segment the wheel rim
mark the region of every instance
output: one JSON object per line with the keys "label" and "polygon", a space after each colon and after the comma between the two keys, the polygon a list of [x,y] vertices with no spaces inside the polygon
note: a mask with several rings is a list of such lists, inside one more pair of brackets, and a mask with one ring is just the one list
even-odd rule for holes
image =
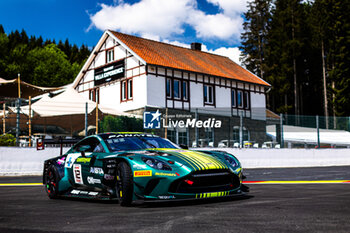
{"label": "wheel rim", "polygon": [[55,193],[56,189],[56,183],[55,179],[54,174],[51,170],[49,170],[46,177],[46,188],[49,194],[51,194]]}

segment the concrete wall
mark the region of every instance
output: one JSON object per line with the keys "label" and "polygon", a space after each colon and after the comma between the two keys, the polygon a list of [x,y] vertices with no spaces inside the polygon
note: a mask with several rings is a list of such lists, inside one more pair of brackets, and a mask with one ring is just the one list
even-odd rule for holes
{"label": "concrete wall", "polygon": [[244,149],[222,148],[205,148],[211,150],[219,150],[226,151],[236,156],[240,161],[244,169],[245,168],[261,168],[296,167],[309,167],[332,166],[350,166],[350,149],[281,149]]}
{"label": "concrete wall", "polygon": [[[263,168],[286,167],[307,167],[330,166],[350,166],[350,149],[322,149],[318,150],[314,149],[231,149],[233,148],[224,149],[220,148],[219,150],[224,150],[235,155],[239,159],[242,164],[243,168]],[[45,160],[59,155],[59,148],[47,148],[41,152],[33,148],[22,148],[0,147],[0,176],[9,175],[7,176],[30,175],[42,175],[43,163]],[[64,148],[64,152],[68,150],[68,148]],[[208,149],[213,151],[213,148]]]}
{"label": "concrete wall", "polygon": [[[10,176],[33,175],[41,175],[43,170],[43,164],[45,160],[51,158],[59,156],[60,152],[60,148],[47,148],[44,150],[38,151],[34,148],[22,148],[4,147],[0,147],[0,176],[8,175]],[[63,153],[64,153],[70,148],[64,148]]]}

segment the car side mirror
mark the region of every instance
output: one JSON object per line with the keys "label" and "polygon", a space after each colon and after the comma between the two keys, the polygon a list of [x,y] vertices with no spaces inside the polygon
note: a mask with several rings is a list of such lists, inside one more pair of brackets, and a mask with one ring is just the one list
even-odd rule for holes
{"label": "car side mirror", "polygon": [[89,150],[90,148],[91,150],[91,146],[89,145],[83,145],[79,147],[78,150],[80,153],[81,151],[81,156],[84,157],[85,157],[85,151]]}
{"label": "car side mirror", "polygon": [[185,149],[189,149],[187,145],[183,144],[178,145],[181,147],[179,148]]}

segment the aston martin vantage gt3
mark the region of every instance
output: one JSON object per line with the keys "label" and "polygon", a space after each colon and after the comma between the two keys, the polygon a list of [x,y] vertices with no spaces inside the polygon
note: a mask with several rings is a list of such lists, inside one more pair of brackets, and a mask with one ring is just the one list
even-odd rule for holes
{"label": "aston martin vantage gt3", "polygon": [[104,133],[87,137],[76,144],[63,155],[44,161],[43,182],[49,198],[66,197],[72,197],[104,199],[117,199],[122,206],[127,206],[136,201],[149,201],[195,199],[199,199],[240,195],[244,195],[249,189],[242,184],[242,168],[237,158],[231,154],[220,151],[195,151],[181,148],[168,140],[151,134],[141,133]]}

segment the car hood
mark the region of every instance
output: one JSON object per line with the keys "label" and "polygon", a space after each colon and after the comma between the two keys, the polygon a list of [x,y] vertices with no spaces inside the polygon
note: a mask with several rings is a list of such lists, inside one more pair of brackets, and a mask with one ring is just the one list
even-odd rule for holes
{"label": "car hood", "polygon": [[155,149],[147,149],[147,156],[154,156],[161,157],[167,160],[171,160],[175,162],[180,166],[184,165],[189,168],[195,171],[201,170],[224,169],[229,169],[228,165],[217,157],[202,152],[180,149],[168,149],[159,148]]}

